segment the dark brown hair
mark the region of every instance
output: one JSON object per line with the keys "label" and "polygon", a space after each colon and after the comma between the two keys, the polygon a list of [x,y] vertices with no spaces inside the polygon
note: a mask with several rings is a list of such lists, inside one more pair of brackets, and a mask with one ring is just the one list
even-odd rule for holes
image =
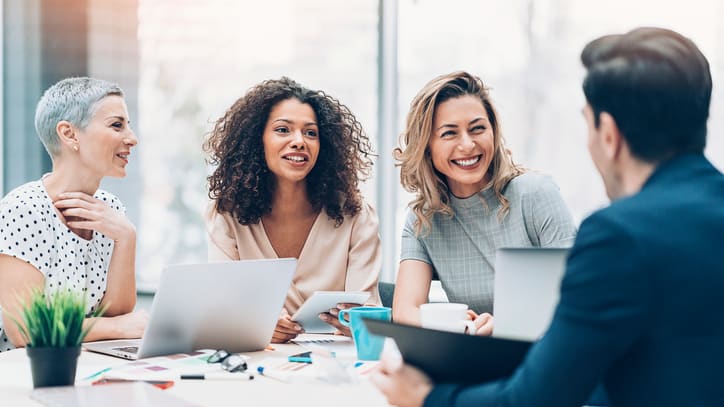
{"label": "dark brown hair", "polygon": [[209,197],[215,200],[216,210],[220,213],[230,213],[243,225],[258,223],[262,216],[270,212],[275,183],[266,163],[262,138],[271,109],[279,102],[290,99],[296,99],[311,106],[316,115],[319,132],[320,151],[316,164],[306,178],[309,201],[315,209],[324,209],[337,226],[341,225],[345,215],[354,216],[361,210],[362,200],[358,187],[359,180],[369,175],[371,150],[370,143],[359,122],[347,107],[334,98],[321,91],[308,90],[289,78],[284,77],[278,80],[267,80],[255,86],[235,102],[215,124],[214,128],[204,143],[203,148],[209,154],[208,163],[217,167],[209,178]]}

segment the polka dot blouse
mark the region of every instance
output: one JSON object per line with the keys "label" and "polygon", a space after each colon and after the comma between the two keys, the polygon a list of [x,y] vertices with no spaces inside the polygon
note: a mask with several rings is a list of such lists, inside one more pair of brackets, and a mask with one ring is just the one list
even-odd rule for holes
{"label": "polka dot blouse", "polygon": [[[45,276],[45,291],[50,292],[60,289],[87,293],[88,302],[87,313],[93,312],[100,303],[106,288],[106,277],[114,246],[114,241],[99,233],[94,232],[91,240],[84,240],[68,229],[61,221],[50,198],[41,181],[35,181],[23,185],[12,191],[0,201],[0,253],[18,258],[32,265]],[[100,189],[95,194],[96,198],[106,202],[115,209],[121,211],[126,211],[117,197]],[[0,317],[0,352],[14,348],[3,329],[3,321]]]}

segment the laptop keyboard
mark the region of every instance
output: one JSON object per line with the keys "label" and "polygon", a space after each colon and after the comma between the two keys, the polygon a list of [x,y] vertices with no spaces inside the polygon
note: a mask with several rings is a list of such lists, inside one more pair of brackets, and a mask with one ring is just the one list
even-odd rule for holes
{"label": "laptop keyboard", "polygon": [[134,353],[134,354],[138,352],[138,346],[126,346],[124,347],[119,347],[113,348],[113,350],[130,353]]}

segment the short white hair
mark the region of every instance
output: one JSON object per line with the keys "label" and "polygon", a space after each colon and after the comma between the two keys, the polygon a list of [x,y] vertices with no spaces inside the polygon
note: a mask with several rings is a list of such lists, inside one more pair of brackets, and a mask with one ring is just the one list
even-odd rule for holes
{"label": "short white hair", "polygon": [[88,124],[96,109],[98,103],[105,97],[114,95],[123,97],[123,91],[118,85],[104,80],[86,77],[74,77],[61,80],[46,90],[37,105],[35,115],[35,127],[39,138],[52,159],[60,153],[59,140],[56,130],[57,123],[64,120],[83,130]]}

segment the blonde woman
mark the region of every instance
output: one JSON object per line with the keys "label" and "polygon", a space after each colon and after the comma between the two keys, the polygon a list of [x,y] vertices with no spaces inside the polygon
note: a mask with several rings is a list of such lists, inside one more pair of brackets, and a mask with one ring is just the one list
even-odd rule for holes
{"label": "blonde woman", "polygon": [[496,111],[481,79],[466,72],[455,72],[432,79],[412,101],[400,147],[395,150],[395,157],[401,169],[401,183],[406,190],[416,194],[410,208],[402,234],[401,259],[393,304],[394,320],[419,325],[419,306],[426,302],[433,275],[437,274],[450,301],[468,304],[480,335],[492,333],[493,284],[496,249],[503,247],[567,247],[573,244],[576,230],[571,216],[556,185],[550,177],[527,171],[515,164],[505,145]]}

